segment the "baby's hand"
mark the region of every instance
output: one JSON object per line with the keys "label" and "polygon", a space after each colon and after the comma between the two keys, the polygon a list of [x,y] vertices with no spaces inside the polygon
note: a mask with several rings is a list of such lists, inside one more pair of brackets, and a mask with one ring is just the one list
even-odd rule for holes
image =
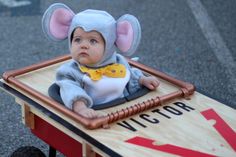
{"label": "baby's hand", "polygon": [[81,101],[80,100],[76,101],[73,105],[73,111],[78,114],[84,117],[89,118],[96,118],[100,116],[97,112],[92,109],[87,107],[84,101]]}
{"label": "baby's hand", "polygon": [[151,90],[155,90],[159,85],[160,83],[158,79],[156,77],[152,76],[142,76],[139,81],[140,83],[141,84],[145,86]]}
{"label": "baby's hand", "polygon": [[88,108],[84,108],[86,109],[81,110],[78,112],[77,113],[82,116],[88,118],[97,118],[98,116],[96,112],[97,111],[92,110],[94,109]]}

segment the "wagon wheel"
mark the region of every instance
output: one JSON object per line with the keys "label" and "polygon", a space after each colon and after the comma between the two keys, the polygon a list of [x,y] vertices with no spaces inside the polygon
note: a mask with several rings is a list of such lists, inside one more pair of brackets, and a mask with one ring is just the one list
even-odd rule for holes
{"label": "wagon wheel", "polygon": [[35,147],[31,146],[23,146],[25,147],[21,147],[16,150],[12,153],[10,157],[46,157],[44,153],[39,149]]}

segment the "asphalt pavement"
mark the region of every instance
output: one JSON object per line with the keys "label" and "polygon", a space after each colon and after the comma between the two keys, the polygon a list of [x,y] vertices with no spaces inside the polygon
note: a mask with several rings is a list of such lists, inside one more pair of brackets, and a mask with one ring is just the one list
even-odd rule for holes
{"label": "asphalt pavement", "polygon": [[[117,18],[126,13],[133,14],[139,19],[142,29],[142,40],[137,52],[134,56],[139,56],[140,62],[177,78],[194,84],[199,92],[203,93],[235,109],[236,109],[236,47],[236,0],[180,0],[176,1],[170,0],[117,0],[115,1],[103,0],[96,1],[92,0],[56,1],[30,0],[0,0],[0,74],[6,71],[23,67],[59,56],[68,53],[68,46],[66,41],[58,43],[47,40],[43,34],[41,27],[41,22],[42,14],[49,5],[55,2],[62,2],[68,5],[76,12],[90,8],[95,9],[105,10]],[[19,147],[29,145],[37,147],[48,154],[48,146],[43,142],[30,133],[29,129],[24,126],[21,122],[21,114],[20,107],[11,96],[0,90],[0,157],[8,157],[13,151]],[[64,156],[60,154],[57,156]]]}

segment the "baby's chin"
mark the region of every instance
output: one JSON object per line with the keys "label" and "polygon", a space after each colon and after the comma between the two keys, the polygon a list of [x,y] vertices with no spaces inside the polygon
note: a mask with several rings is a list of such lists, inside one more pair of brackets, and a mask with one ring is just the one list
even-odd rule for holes
{"label": "baby's chin", "polygon": [[98,62],[94,61],[91,60],[86,57],[82,57],[78,58],[72,56],[72,59],[78,63],[79,64],[83,66],[92,67],[97,67]]}
{"label": "baby's chin", "polygon": [[76,60],[80,65],[92,67],[93,66],[97,64],[95,63],[94,63],[86,59],[78,59],[80,60]]}

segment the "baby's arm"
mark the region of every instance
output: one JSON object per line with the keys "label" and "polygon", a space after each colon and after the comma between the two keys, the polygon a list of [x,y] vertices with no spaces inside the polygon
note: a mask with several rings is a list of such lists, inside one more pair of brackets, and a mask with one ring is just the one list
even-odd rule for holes
{"label": "baby's arm", "polygon": [[78,100],[73,103],[73,106],[72,110],[76,113],[84,117],[89,118],[96,118],[98,117],[98,113],[92,109],[87,107],[86,103],[84,103],[86,102],[82,100]]}
{"label": "baby's arm", "polygon": [[91,98],[85,91],[82,87],[82,76],[84,76],[78,72],[80,71],[77,71],[76,67],[73,62],[71,62],[61,66],[57,71],[56,76],[56,83],[60,88],[60,95],[66,107],[72,110],[78,114],[85,117],[96,117],[94,113],[92,112],[96,112],[92,109],[90,109],[93,103]]}
{"label": "baby's arm", "polygon": [[153,76],[145,76],[140,69],[135,68],[131,67],[130,66],[127,61],[124,57],[118,54],[117,53],[117,57],[118,63],[125,65],[128,71],[129,70],[131,72],[131,76],[128,85],[128,90],[130,94],[134,93],[141,88],[141,85],[143,85],[150,89],[151,90],[155,90],[159,85],[160,84],[157,78]]}
{"label": "baby's arm", "polygon": [[78,83],[72,81],[66,80],[68,81],[63,80],[65,81],[57,81],[57,82],[60,86],[60,91],[61,97],[64,103],[67,107],[71,109],[76,113],[84,117],[89,118],[96,118],[98,115],[94,110],[90,108],[92,105],[92,100],[89,99],[91,99],[86,93],[79,85]]}
{"label": "baby's arm", "polygon": [[145,86],[151,90],[154,90],[158,87],[160,83],[158,79],[156,77],[152,76],[144,76],[144,75],[140,77],[139,82],[140,84]]}

